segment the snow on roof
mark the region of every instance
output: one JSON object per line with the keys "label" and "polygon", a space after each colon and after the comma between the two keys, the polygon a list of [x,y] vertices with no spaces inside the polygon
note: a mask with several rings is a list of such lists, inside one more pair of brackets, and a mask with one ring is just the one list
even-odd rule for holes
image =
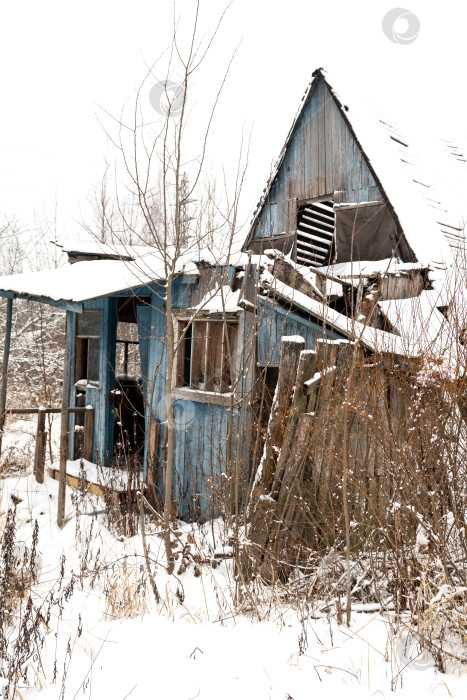
{"label": "snow on roof", "polygon": [[[446,142],[423,130],[423,114],[414,126],[410,127],[402,115],[398,115],[398,127],[392,118],[388,118],[372,100],[355,92],[351,102],[343,102],[339,86],[332,80],[330,85],[327,76],[323,76],[331,91],[339,102],[346,105],[345,115],[354,131],[355,135],[382,185],[385,193],[393,207],[409,244],[420,261],[447,265],[451,264],[464,239],[463,230],[467,212],[464,202],[467,183],[467,165],[461,151],[453,151]],[[399,127],[404,122],[403,131]]]}
{"label": "snow on roof", "polygon": [[321,268],[323,274],[341,278],[377,277],[379,275],[396,275],[414,270],[422,270],[426,269],[426,265],[422,263],[401,263],[394,258],[389,258],[378,261],[356,261],[336,264]]}
{"label": "snow on roof", "polygon": [[[165,252],[157,245],[135,245],[116,243],[103,243],[91,239],[87,240],[69,239],[60,244],[56,243],[67,253],[75,253],[89,256],[93,255],[137,261],[156,257],[163,258]],[[229,246],[228,242],[221,237],[206,245],[199,246],[195,240],[182,251],[176,251],[174,246],[168,245],[166,251],[167,256],[173,255],[180,259],[183,265],[192,262],[203,262],[209,265],[230,264],[236,266],[244,266],[249,256],[241,250],[241,246]]]}
{"label": "snow on roof", "polygon": [[112,257],[118,257],[135,260],[146,255],[154,255],[155,247],[139,245],[131,245],[112,243],[105,243],[92,239],[87,240],[73,239],[67,239],[61,244],[56,243],[67,253],[80,253],[86,255],[100,255]]}
{"label": "snow on roof", "polygon": [[423,291],[418,297],[402,299],[380,301],[377,305],[401,337],[408,340],[413,344],[435,345],[441,341],[444,346],[449,340],[449,332],[446,320],[434,303],[434,296]]}
{"label": "snow on roof", "polygon": [[[274,278],[268,273],[263,273],[261,277],[264,286],[268,288],[272,294],[321,320],[327,325],[333,328],[352,340],[360,340],[363,345],[371,350],[382,353],[392,353],[400,356],[411,357],[418,357],[426,354],[437,357],[444,356],[448,359],[452,357],[455,363],[457,356],[455,351],[456,339],[446,320],[435,310],[443,320],[438,326],[439,318],[437,314],[429,332],[423,332],[424,317],[421,313],[417,317],[419,332],[404,332],[408,326],[407,321],[408,314],[405,314],[403,331],[400,335],[380,330],[368,325],[355,321],[331,308],[324,303],[315,300]],[[429,301],[422,301],[423,313]],[[414,314],[417,306],[413,304]],[[431,307],[429,312],[433,315]]]}
{"label": "snow on roof", "polygon": [[361,95],[352,87],[352,101],[344,102],[339,86],[319,69],[313,73],[313,77],[306,90],[281,152],[254,213],[252,227],[259,214],[281,165],[294,130],[306,102],[316,82],[322,77],[340,106],[343,114],[367,158],[398,218],[407,240],[419,261],[444,267],[452,264],[459,254],[464,255],[465,249],[464,225],[467,220],[467,164],[462,149],[450,140],[437,138],[432,134],[423,133],[423,113],[413,130],[405,128],[403,133],[395,124],[393,119],[386,117],[374,103],[370,102],[366,95]]}
{"label": "snow on roof", "polygon": [[[164,256],[153,247],[133,247],[121,246],[121,250],[125,250],[133,255],[133,259],[108,259],[81,261],[55,269],[0,277],[0,294],[6,292],[28,297],[39,297],[53,301],[64,301],[77,303],[146,285],[166,278]],[[195,253],[186,250],[176,259],[175,274],[199,274],[198,262],[214,266],[227,264],[227,260],[217,257],[217,252],[210,249],[204,249]],[[103,243],[88,244],[84,243],[80,252],[93,252],[105,250],[112,251],[114,255],[118,249],[113,244],[102,249]],[[228,260],[229,265],[244,266],[248,260],[248,255],[241,252],[230,256]],[[231,291],[227,301],[232,307],[236,305]]]}
{"label": "snow on roof", "polygon": [[192,309],[199,311],[213,313],[234,313],[240,311],[241,309],[238,305],[240,293],[240,289],[233,292],[229,285],[225,285],[220,288],[207,292],[200,302]]}
{"label": "snow on roof", "polygon": [[[165,275],[163,262],[160,257],[153,255],[134,261],[112,260],[100,260],[86,261],[69,264],[57,269],[0,277],[0,292],[11,292],[21,296],[40,297],[56,301],[62,300],[77,303],[145,285],[158,280],[164,279]],[[178,271],[198,272],[193,266],[186,270],[182,265]]]}

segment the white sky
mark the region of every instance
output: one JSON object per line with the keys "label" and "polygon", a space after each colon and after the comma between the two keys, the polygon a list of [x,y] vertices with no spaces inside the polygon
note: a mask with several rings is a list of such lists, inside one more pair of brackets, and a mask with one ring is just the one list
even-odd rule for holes
{"label": "white sky", "polygon": [[[242,128],[252,131],[250,162],[243,212],[248,213],[259,199],[273,161],[277,157],[313,70],[322,66],[348,85],[344,98],[350,102],[354,85],[385,100],[391,111],[421,120],[442,136],[454,136],[461,145],[467,145],[465,80],[465,32],[467,8],[463,3],[445,0],[441,5],[430,0],[412,0],[403,6],[419,16],[421,28],[418,38],[408,46],[389,42],[381,28],[382,17],[398,3],[390,1],[337,0],[327,3],[310,0],[233,0],[208,59],[197,77],[190,99],[194,126],[217,86],[234,50],[239,45],[214,124],[209,147],[209,166],[214,173],[235,168]],[[107,0],[73,3],[38,1],[3,4],[0,16],[1,105],[0,116],[0,214],[15,215],[28,226],[35,217],[51,216],[56,199],[58,203],[58,228],[60,235],[74,238],[79,231],[80,210],[104,171],[104,157],[113,162],[114,153],[96,116],[102,107],[118,117],[124,104],[130,105],[146,69],[171,43],[172,0],[121,2]],[[224,5],[218,0],[201,0],[203,29],[212,29]],[[178,0],[177,13],[188,27],[195,1]],[[146,120],[158,118],[147,99]]]}

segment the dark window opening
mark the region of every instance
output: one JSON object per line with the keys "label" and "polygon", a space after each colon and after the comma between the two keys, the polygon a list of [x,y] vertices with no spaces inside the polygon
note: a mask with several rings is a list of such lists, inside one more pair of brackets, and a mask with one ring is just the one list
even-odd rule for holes
{"label": "dark window opening", "polygon": [[101,317],[101,311],[85,311],[77,316],[76,328],[75,377],[75,383],[92,383],[97,384],[99,380],[100,331]]}
{"label": "dark window opening", "polygon": [[145,405],[143,393],[143,381],[140,357],[137,306],[151,303],[149,298],[140,298],[132,296],[117,298],[117,331],[114,386],[111,391],[111,401],[113,405],[114,421],[114,459],[117,465],[141,464],[144,452],[145,424]]}
{"label": "dark window opening", "polygon": [[137,306],[144,305],[150,305],[151,301],[151,297],[138,297],[134,296],[122,297],[117,298],[117,321],[124,323],[137,323]]}
{"label": "dark window opening", "polygon": [[130,463],[142,461],[144,451],[145,421],[144,401],[141,381],[141,377],[121,374],[115,377],[114,384],[112,391],[114,411],[114,458],[117,464],[122,464],[126,466]]}
{"label": "dark window opening", "polygon": [[180,322],[179,327],[181,332],[185,331],[185,336],[182,342],[182,347],[180,348],[179,361],[179,375],[182,386],[190,386],[191,358],[192,334],[192,325],[187,326],[187,322]]}
{"label": "dark window opening", "polygon": [[324,201],[308,203],[299,207],[297,218],[296,259],[297,264],[320,266],[330,264],[334,253],[334,240],[335,220],[334,205],[333,201]]}
{"label": "dark window opening", "polygon": [[[76,321],[75,355],[74,359],[75,403],[76,407],[84,408],[86,404],[86,385],[91,384],[98,387],[99,379],[100,337],[101,312],[97,310],[86,310],[81,314],[77,314]],[[74,459],[79,458],[82,453],[84,421],[84,413],[77,413],[75,417]]]}
{"label": "dark window opening", "polygon": [[117,330],[115,370],[115,375],[128,375],[138,377],[141,373],[139,345],[138,328],[135,323],[127,322],[117,322]]}
{"label": "dark window opening", "polygon": [[235,355],[238,325],[236,321],[225,322],[221,319],[205,321],[195,321],[190,324],[186,321],[178,321],[178,330],[179,344],[177,356],[177,371],[176,386],[215,392],[227,392],[232,382],[231,358]]}

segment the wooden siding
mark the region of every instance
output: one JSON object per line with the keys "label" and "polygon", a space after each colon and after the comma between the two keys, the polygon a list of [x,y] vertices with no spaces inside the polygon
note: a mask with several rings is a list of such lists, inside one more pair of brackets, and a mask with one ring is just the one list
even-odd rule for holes
{"label": "wooden siding", "polygon": [[324,328],[316,320],[306,319],[280,306],[275,301],[259,299],[259,308],[257,338],[257,362],[261,365],[278,366],[279,364],[282,336],[300,335],[305,339],[305,348],[315,350],[317,339],[325,337],[332,339],[346,338],[331,328]]}
{"label": "wooden siding", "polygon": [[226,460],[226,445],[228,433],[228,407],[187,400],[176,400],[174,407],[175,435],[174,496],[178,503],[180,513],[184,518],[204,520],[217,516],[221,510],[220,502],[222,485],[222,473],[227,471]]}
{"label": "wooden siding", "polygon": [[[222,472],[225,468],[226,443],[228,430],[228,408],[215,403],[215,398],[211,404],[196,400],[196,394],[187,398],[177,398],[174,402],[175,441],[174,458],[174,497],[178,504],[179,512],[183,518],[194,518],[205,519],[217,514],[219,503],[216,496]],[[165,437],[165,379],[167,367],[166,354],[166,323],[164,293],[164,287],[160,286],[152,295],[147,389],[148,407],[147,422],[151,419],[161,423],[158,451],[159,461],[163,460],[162,448]],[[178,309],[189,306],[194,290],[184,283],[174,284],[174,296]],[[157,485],[163,491],[163,478],[161,472],[157,476]]]}
{"label": "wooden siding", "polygon": [[[174,398],[175,443],[174,458],[174,497],[177,502],[180,516],[186,519],[206,519],[217,515],[221,509],[222,490],[226,487],[222,475],[227,471],[226,456],[229,421],[229,406],[213,397],[211,403],[194,392],[190,395]],[[238,326],[238,348],[241,353],[237,368],[241,373],[241,384],[237,398],[248,396],[252,385],[254,362],[278,364],[282,335],[303,335],[308,348],[316,347],[316,338],[322,336],[323,330],[318,323],[286,310],[277,304],[269,305],[260,304],[258,325],[253,314],[241,311]],[[145,464],[147,464],[148,438],[150,421],[159,422],[157,453],[159,465],[163,465],[166,415],[165,404],[166,346],[165,285],[155,283],[140,296],[151,294],[151,306],[137,306],[141,366],[146,410]],[[116,310],[117,296],[86,302],[85,309],[101,309],[99,386],[88,385],[86,391],[86,403],[95,409],[93,458],[108,463],[112,458],[113,429],[114,425],[113,407],[109,399],[114,380],[116,331],[117,327]],[[232,457],[235,457],[238,434],[240,439],[242,474],[248,476],[248,410],[242,410],[242,403],[238,402],[234,408]],[[201,290],[199,281],[181,280],[174,282],[174,298],[179,308],[189,308],[198,297]],[[247,275],[246,296],[254,300],[256,271],[253,266]],[[163,493],[163,474],[160,468],[156,478],[159,489]],[[231,282],[234,272],[233,268],[227,272]],[[326,330],[326,336],[333,337],[332,331]],[[212,279],[222,271],[212,272]]]}
{"label": "wooden siding", "polygon": [[324,80],[318,79],[302,111],[289,142],[281,165],[272,184],[267,198],[258,217],[253,238],[267,237],[296,230],[296,201],[328,196],[332,198],[335,192],[340,192],[339,198],[341,202],[361,202],[379,200],[382,196],[358,146]]}

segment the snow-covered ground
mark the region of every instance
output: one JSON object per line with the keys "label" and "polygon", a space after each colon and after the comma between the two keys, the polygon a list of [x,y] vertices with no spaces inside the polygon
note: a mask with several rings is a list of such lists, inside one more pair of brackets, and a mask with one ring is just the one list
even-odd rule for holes
{"label": "snow-covered ground", "polygon": [[[411,650],[404,650],[404,635],[394,630],[388,619],[375,612],[354,612],[350,629],[338,623],[333,615],[314,616],[272,597],[260,606],[244,600],[242,614],[234,604],[234,578],[230,559],[214,560],[214,553],[229,545],[222,519],[199,527],[180,523],[174,537],[180,552],[173,577],[166,574],[163,542],[153,523],[147,522],[150,556],[161,601],[157,604],[146,575],[141,534],[128,538],[110,531],[102,503],[97,497],[79,497],[69,488],[67,492],[67,524],[60,530],[56,524],[58,483],[47,476],[43,485],[36,484],[32,476],[6,478],[1,482],[0,523],[3,530],[8,509],[16,503],[16,544],[30,547],[35,519],[38,523],[39,581],[32,586],[34,606],[38,607],[54,589],[56,601],[74,576],[67,595],[50,607],[50,619],[39,624],[44,643],[40,653],[30,657],[26,681],[20,677],[17,697],[40,700],[90,698],[119,700],[157,698],[174,700],[255,699],[300,700],[343,695],[347,698],[392,697],[395,691],[399,698],[466,697],[467,679],[455,666],[444,674],[437,672],[431,658],[418,657],[414,663],[409,663]],[[185,555],[186,570],[178,574],[183,559],[182,550],[189,545],[191,551]],[[58,582],[64,554],[64,576],[60,588]],[[22,601],[20,613],[23,617],[27,601]]]}

